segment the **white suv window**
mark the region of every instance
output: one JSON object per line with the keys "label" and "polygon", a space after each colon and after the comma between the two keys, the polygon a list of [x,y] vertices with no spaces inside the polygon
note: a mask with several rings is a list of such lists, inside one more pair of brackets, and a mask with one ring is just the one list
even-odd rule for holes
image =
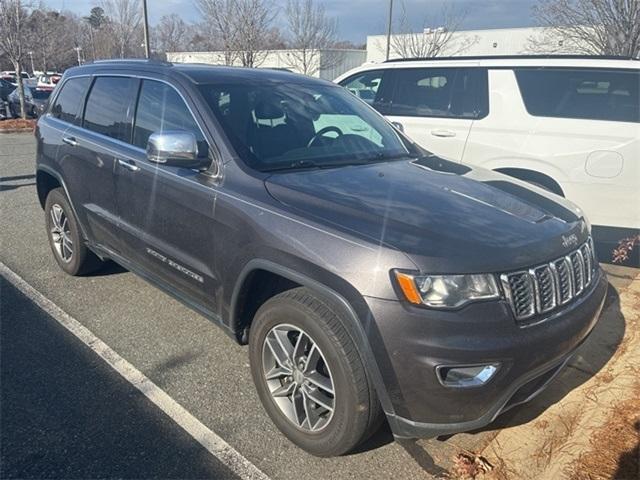
{"label": "white suv window", "polygon": [[528,112],[535,116],[632,122],[640,122],[640,100],[639,96],[640,80],[640,71],[601,69],[536,68],[519,68],[515,71],[521,94]]}
{"label": "white suv window", "polygon": [[395,81],[388,114],[396,116],[429,117],[440,117],[470,119],[483,118],[488,112],[488,91],[486,70],[481,68],[408,68],[394,70]]}

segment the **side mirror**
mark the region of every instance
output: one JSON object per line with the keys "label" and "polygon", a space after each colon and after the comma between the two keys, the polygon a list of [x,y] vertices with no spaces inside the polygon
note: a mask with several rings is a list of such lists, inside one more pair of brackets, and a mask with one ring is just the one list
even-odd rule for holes
{"label": "side mirror", "polygon": [[147,159],[151,162],[170,166],[174,166],[186,168],[196,168],[203,167],[208,161],[198,156],[198,144],[194,134],[186,131],[167,131],[159,133],[154,133],[149,137],[147,145]]}

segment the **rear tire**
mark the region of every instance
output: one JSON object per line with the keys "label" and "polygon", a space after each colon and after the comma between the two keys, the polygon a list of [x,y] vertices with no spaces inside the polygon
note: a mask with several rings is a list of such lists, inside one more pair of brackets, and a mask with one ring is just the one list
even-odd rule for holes
{"label": "rear tire", "polygon": [[57,188],[48,193],[45,204],[45,218],[49,243],[58,265],[68,274],[74,276],[84,275],[96,270],[102,266],[102,262],[86,245],[80,231],[78,222],[62,188]]}
{"label": "rear tire", "polygon": [[324,457],[341,455],[350,451],[377,430],[383,418],[379,402],[359,354],[344,325],[344,320],[330,308],[328,304],[305,288],[298,288],[281,293],[265,302],[256,313],[250,332],[249,351],[252,375],[262,404],[276,426],[294,443],[311,454]]}

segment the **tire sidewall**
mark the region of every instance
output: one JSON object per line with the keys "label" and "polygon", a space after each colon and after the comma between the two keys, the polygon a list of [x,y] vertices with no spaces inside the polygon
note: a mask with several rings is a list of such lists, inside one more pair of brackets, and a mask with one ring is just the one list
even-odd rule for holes
{"label": "tire sidewall", "polygon": [[[293,302],[286,299],[274,298],[266,303],[258,310],[250,332],[249,349],[251,371],[258,394],[268,414],[276,426],[295,443],[312,454],[320,456],[330,456],[342,453],[355,445],[345,445],[356,442],[349,437],[354,430],[353,420],[359,403],[346,360],[341,353],[341,347],[325,332],[328,327],[321,317],[313,315],[313,311],[305,311]],[[335,394],[333,417],[327,426],[318,432],[303,431],[286,418],[272,398],[264,377],[262,362],[262,350],[265,337],[272,328],[281,324],[289,324],[304,330],[313,340],[322,352],[331,372]]]}
{"label": "tire sidewall", "polygon": [[[77,275],[81,269],[86,253],[79,231],[78,224],[69,203],[61,189],[54,189],[48,194],[45,205],[45,218],[47,229],[48,242],[58,265],[67,273],[71,275]],[[70,233],[73,244],[73,251],[71,261],[65,262],[60,256],[55,248],[51,233],[52,224],[51,211],[52,207],[56,204],[60,206],[68,220]]]}

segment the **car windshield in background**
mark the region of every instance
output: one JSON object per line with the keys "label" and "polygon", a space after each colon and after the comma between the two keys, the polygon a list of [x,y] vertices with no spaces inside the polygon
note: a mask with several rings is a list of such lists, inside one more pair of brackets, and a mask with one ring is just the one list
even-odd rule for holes
{"label": "car windshield in background", "polygon": [[297,84],[263,84],[262,83],[201,85],[200,89],[237,152],[254,168],[261,171],[270,171],[300,168],[325,167],[370,163],[412,156],[395,130],[381,117],[344,89],[332,86]]}
{"label": "car windshield in background", "polygon": [[49,98],[51,94],[51,91],[37,90],[32,90],[32,96],[34,99],[45,100]]}

